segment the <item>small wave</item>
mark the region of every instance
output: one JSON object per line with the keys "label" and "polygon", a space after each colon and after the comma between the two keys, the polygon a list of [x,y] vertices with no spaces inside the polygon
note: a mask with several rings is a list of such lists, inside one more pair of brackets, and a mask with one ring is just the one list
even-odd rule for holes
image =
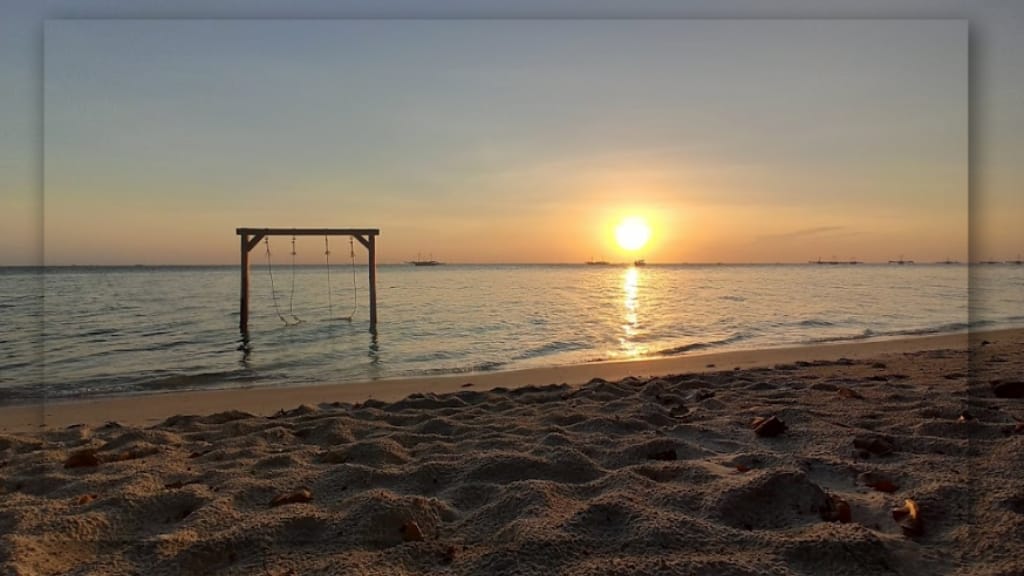
{"label": "small wave", "polygon": [[904,336],[922,336],[955,333],[992,324],[988,321],[978,321],[973,323],[950,323],[929,327],[881,331],[877,331],[867,328],[857,334],[829,336],[804,340],[803,343],[814,344],[863,340],[873,338],[880,338]]}
{"label": "small wave", "polygon": [[81,333],[81,336],[85,337],[100,336],[114,334],[118,332],[118,330],[114,328],[99,328],[91,330]]}
{"label": "small wave", "polygon": [[807,319],[799,322],[796,324],[802,327],[830,327],[835,325],[834,323],[826,320],[816,319]]}
{"label": "small wave", "polygon": [[747,339],[748,335],[741,333],[736,333],[726,338],[712,341],[691,343],[681,346],[656,351],[654,355],[667,356],[678,355],[697,350],[728,345]]}
{"label": "small wave", "polygon": [[925,335],[947,333],[963,331],[971,328],[985,326],[991,322],[983,321],[972,323],[950,323],[937,326],[914,329],[899,330],[891,331],[891,335]]}
{"label": "small wave", "polygon": [[558,341],[548,343],[526,350],[519,354],[513,357],[513,360],[526,360],[569,351],[582,350],[589,348],[587,345],[579,342],[573,342]]}
{"label": "small wave", "polygon": [[217,371],[192,374],[179,374],[169,375],[138,381],[132,388],[142,391],[154,391],[183,390],[213,387],[218,384],[229,383],[249,382],[257,380],[258,376],[249,371]]}
{"label": "small wave", "polygon": [[[18,369],[26,369],[34,366],[34,363],[29,361],[20,361],[16,360],[9,363],[0,363],[0,374],[8,373],[11,371]],[[39,367],[40,371],[42,368],[40,365]]]}
{"label": "small wave", "polygon": [[230,387],[241,383],[252,382],[260,378],[248,371],[222,371],[193,374],[177,374],[145,377],[135,376],[120,377],[104,376],[84,379],[72,385],[42,384],[0,387],[0,405],[37,401],[47,398],[51,399],[88,398],[127,394],[127,395],[213,388]]}
{"label": "small wave", "polygon": [[170,341],[167,341],[152,345],[147,350],[152,352],[169,350],[183,346],[193,345],[193,343],[187,340],[174,340]]}
{"label": "small wave", "polygon": [[41,400],[45,395],[45,391],[43,387],[35,386],[11,386],[9,387],[0,387],[0,405],[5,405],[21,403],[27,403]]}
{"label": "small wave", "polygon": [[449,367],[435,368],[415,371],[415,375],[433,376],[436,375],[461,374],[484,372],[491,372],[499,370],[507,364],[506,362],[489,361],[485,361],[477,364],[466,366]]}
{"label": "small wave", "polygon": [[456,353],[448,350],[438,350],[432,352],[415,355],[407,358],[405,360],[411,363],[434,362],[448,360],[455,358],[457,355]]}

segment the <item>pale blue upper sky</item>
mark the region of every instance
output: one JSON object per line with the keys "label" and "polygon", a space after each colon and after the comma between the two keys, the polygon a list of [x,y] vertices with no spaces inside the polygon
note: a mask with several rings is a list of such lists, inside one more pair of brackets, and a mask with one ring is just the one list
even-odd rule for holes
{"label": "pale blue upper sky", "polygon": [[[404,260],[418,248],[452,260],[574,260],[604,249],[602,232],[580,227],[580,221],[604,224],[624,210],[647,211],[676,235],[656,248],[661,260],[796,260],[819,256],[895,257],[871,242],[872,235],[899,242],[899,229],[910,230],[904,253],[935,248],[924,257],[963,257],[966,177],[966,29],[962,21],[718,22],[676,20],[637,22],[124,21],[51,21],[46,35],[46,190],[47,255],[50,263],[233,262],[235,225],[370,225],[382,227],[390,260]],[[1004,156],[1019,141],[990,120],[988,111],[978,119],[990,128],[979,151],[988,153],[974,198],[975,218],[991,219],[983,257],[1013,257],[1020,234],[1002,223],[1021,206],[1011,191],[1020,174]],[[37,235],[23,221],[38,205],[23,143],[0,135],[0,162],[15,168],[5,174],[7,230],[24,233],[0,248],[0,263],[29,263]],[[1003,104],[1020,92],[1019,79],[1003,58],[989,55],[978,75],[1004,79],[975,95],[995,104],[1005,122],[1020,124],[1020,112]],[[567,228],[575,233],[552,254],[533,233],[554,235]],[[8,54],[0,64],[26,80],[32,60]],[[14,134],[31,135],[11,104],[0,107],[0,118],[14,120]],[[1020,46],[1008,32],[983,44]],[[921,15],[956,16],[953,2],[940,13]],[[995,30],[997,18],[976,10]],[[821,253],[806,252],[809,237]],[[459,13],[452,3],[439,16]]]}

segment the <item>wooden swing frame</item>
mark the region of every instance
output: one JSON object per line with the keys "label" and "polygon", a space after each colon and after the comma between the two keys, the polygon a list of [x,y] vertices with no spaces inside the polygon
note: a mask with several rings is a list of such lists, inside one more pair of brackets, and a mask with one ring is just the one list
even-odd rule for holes
{"label": "wooden swing frame", "polygon": [[376,295],[376,261],[375,240],[379,233],[379,229],[363,228],[359,229],[305,228],[246,228],[236,228],[236,233],[240,238],[240,262],[241,268],[239,329],[244,334],[248,333],[250,269],[249,264],[249,252],[268,236],[349,236],[354,238],[368,250],[369,307],[370,313],[370,331],[376,333],[377,318]]}

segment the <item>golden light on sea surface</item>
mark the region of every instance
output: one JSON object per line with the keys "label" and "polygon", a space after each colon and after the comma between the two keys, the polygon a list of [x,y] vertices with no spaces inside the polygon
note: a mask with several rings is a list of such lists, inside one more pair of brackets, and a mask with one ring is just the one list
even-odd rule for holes
{"label": "golden light on sea surface", "polygon": [[644,247],[650,238],[651,234],[651,229],[643,218],[634,216],[626,218],[620,223],[615,232],[617,241],[620,247],[626,250],[633,251]]}

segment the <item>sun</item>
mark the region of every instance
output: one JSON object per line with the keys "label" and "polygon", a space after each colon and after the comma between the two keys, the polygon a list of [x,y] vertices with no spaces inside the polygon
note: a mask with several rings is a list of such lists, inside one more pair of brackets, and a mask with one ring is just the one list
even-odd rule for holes
{"label": "sun", "polygon": [[644,247],[648,241],[651,235],[651,229],[643,218],[639,217],[628,217],[622,221],[616,229],[615,233],[618,244],[624,249],[630,251],[638,250]]}

